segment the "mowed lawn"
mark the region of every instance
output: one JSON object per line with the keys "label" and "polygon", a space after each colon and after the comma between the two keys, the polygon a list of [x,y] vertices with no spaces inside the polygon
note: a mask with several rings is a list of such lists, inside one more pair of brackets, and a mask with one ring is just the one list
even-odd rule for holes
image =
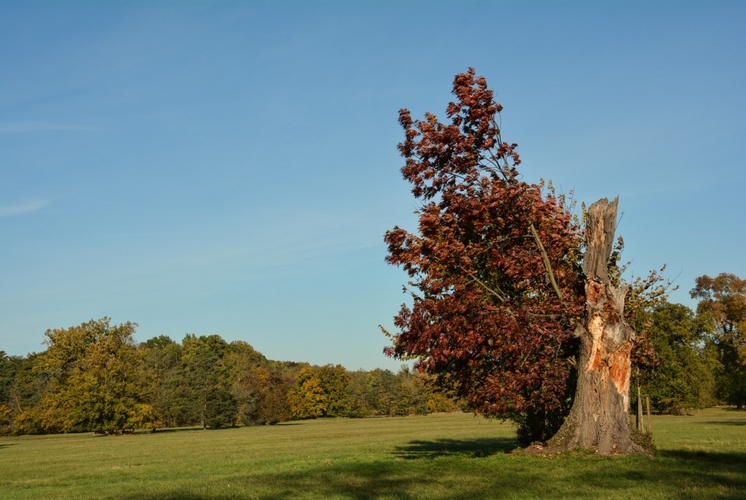
{"label": "mowed lawn", "polygon": [[746,498],[746,412],[714,408],[689,416],[654,416],[652,421],[658,452],[655,457],[602,457],[587,453],[571,453],[549,458],[507,453],[516,448],[512,425],[465,414],[434,415],[422,417],[314,420],[267,426],[208,431],[183,430],[110,437],[88,434],[0,438],[0,498],[59,499],[113,498],[126,499],[265,498],[437,498],[458,499],[495,498]]}

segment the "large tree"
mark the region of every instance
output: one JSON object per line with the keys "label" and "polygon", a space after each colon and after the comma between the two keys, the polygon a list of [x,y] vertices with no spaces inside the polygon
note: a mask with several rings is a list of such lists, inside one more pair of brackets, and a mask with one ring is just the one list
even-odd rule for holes
{"label": "large tree", "polygon": [[717,375],[717,384],[718,396],[725,402],[741,408],[746,404],[746,281],[733,274],[721,273],[715,278],[705,275],[695,279],[695,287],[690,293],[692,297],[700,300],[697,311],[709,325],[710,339],[716,347],[721,365]]}
{"label": "large tree", "polygon": [[111,326],[109,317],[68,328],[46,331],[48,349],[34,360],[34,370],[46,379],[43,395],[39,404],[41,426],[46,432],[69,431],[102,431],[108,433],[120,433],[125,430],[143,426],[152,418],[152,408],[145,401],[146,386],[142,366],[142,360],[133,340],[136,324],[128,322],[120,325]]}
{"label": "large tree", "polygon": [[715,403],[715,384],[714,373],[719,364],[713,351],[712,345],[706,340],[706,323],[701,316],[695,316],[691,309],[683,305],[666,302],[643,314],[645,321],[649,324],[647,341],[651,344],[654,355],[651,362],[639,365],[633,374],[633,379],[649,397],[654,412],[680,414],[689,409],[696,409],[711,406]]}
{"label": "large tree", "polygon": [[291,416],[291,406],[288,394],[292,387],[292,379],[283,375],[281,369],[273,362],[268,362],[258,366],[254,366],[241,372],[240,376],[234,385],[233,394],[239,404],[239,417],[244,425],[256,425],[273,424],[289,420]]}
{"label": "large tree", "polygon": [[179,399],[181,391],[179,386],[180,382],[179,369],[183,352],[182,346],[165,335],[161,335],[150,339],[138,347],[143,357],[147,381],[147,398],[158,418],[153,423],[154,428],[161,426],[174,427],[186,424]]}
{"label": "large tree", "polygon": [[337,417],[347,415],[350,410],[350,403],[347,393],[347,387],[351,381],[351,376],[342,365],[326,365],[324,366],[310,366],[302,369],[298,375],[295,386],[289,394],[293,415],[297,418]]}
{"label": "large tree", "polygon": [[227,342],[218,335],[202,336],[187,334],[182,343],[184,353],[181,360],[180,372],[181,398],[192,419],[197,418],[203,428],[217,428],[235,425],[238,413],[238,405],[231,391],[232,383],[230,376],[236,357]]}
{"label": "large tree", "polygon": [[[385,233],[389,263],[403,267],[410,276],[411,305],[403,305],[394,322],[399,332],[388,334],[393,341],[386,353],[399,358],[416,358],[419,369],[437,375],[440,384],[456,392],[476,413],[515,419],[523,442],[548,439],[563,425],[549,444],[556,448],[588,447],[605,453],[638,451],[628,425],[630,354],[635,334],[624,319],[625,286],[609,276],[608,268],[614,240],[617,201],[600,200],[587,210],[585,231],[575,222],[563,196],[557,196],[551,187],[525,182],[517,170],[520,160],[516,145],[503,141],[497,119],[501,109],[484,79],[470,69],[454,78],[453,93],[457,98],[447,106],[448,124],[427,112],[424,120],[413,120],[408,109],[400,110],[399,121],[406,134],[398,149],[406,161],[401,173],[412,185],[412,193],[420,203],[418,235],[397,227]],[[577,380],[574,399],[571,381]]]}

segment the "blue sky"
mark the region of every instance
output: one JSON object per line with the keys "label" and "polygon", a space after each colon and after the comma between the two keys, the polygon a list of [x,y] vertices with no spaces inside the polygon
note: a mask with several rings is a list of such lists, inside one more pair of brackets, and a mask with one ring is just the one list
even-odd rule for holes
{"label": "blue sky", "polygon": [[531,182],[544,178],[584,202],[619,195],[622,214],[620,229],[635,276],[665,264],[680,288],[670,299],[694,306],[687,293],[697,275],[730,272],[746,278],[743,144],[746,133],[746,2],[684,2],[498,1],[450,2],[54,1],[0,2],[0,350],[17,355],[43,350],[44,331],[109,316],[114,323],[138,322],[138,341],[164,334],[180,341],[187,332],[247,341],[271,359],[344,364],[348,369],[396,368],[401,364],[382,355],[386,340],[377,325],[389,326],[402,301],[406,274],[384,264],[383,232],[397,224],[414,230],[414,202],[400,174],[398,109],[444,114],[453,76],[471,66],[486,77],[503,106],[503,137],[520,145],[523,175]]}

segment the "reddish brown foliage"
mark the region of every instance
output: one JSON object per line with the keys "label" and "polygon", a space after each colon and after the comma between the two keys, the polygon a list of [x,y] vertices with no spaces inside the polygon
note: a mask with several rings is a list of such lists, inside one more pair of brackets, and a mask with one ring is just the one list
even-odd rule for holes
{"label": "reddish brown foliage", "polygon": [[[455,77],[452,92],[458,99],[447,106],[448,125],[428,112],[423,120],[413,120],[408,110],[400,110],[399,119],[406,136],[399,149],[406,162],[401,171],[421,203],[418,235],[397,227],[386,233],[389,263],[403,267],[412,279],[411,285],[416,288],[411,306],[404,305],[394,321],[399,332],[391,335],[393,345],[386,350],[389,355],[402,358],[415,357],[421,370],[439,375],[440,382],[454,389],[480,414],[506,416],[535,409],[552,410],[566,404],[567,384],[572,368],[570,359],[577,348],[572,336],[575,319],[583,315],[582,279],[579,265],[581,234],[567,209],[551,194],[543,195],[541,185],[522,182],[515,167],[520,164],[516,145],[503,142],[496,118],[502,107],[495,102],[485,80],[470,70]],[[551,285],[542,252],[529,228],[535,227],[555,277],[561,299]]]}

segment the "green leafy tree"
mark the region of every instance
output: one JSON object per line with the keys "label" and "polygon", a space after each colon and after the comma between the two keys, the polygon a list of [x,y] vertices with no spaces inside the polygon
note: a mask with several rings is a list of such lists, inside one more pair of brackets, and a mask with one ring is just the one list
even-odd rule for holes
{"label": "green leafy tree", "polygon": [[142,368],[142,360],[132,338],[136,325],[129,322],[112,327],[109,317],[65,329],[48,330],[46,334],[48,349],[36,359],[34,369],[48,380],[39,407],[42,426],[46,432],[66,431],[100,431],[108,433],[117,433],[142,425],[152,417],[152,410],[144,399],[146,391]]}
{"label": "green leafy tree", "polygon": [[147,398],[158,418],[153,422],[154,427],[160,426],[173,427],[187,424],[186,423],[183,413],[179,411],[179,369],[183,352],[182,346],[165,335],[161,335],[150,339],[139,346],[144,359],[144,364],[147,380]]}
{"label": "green leafy tree", "polygon": [[347,396],[349,403],[349,416],[354,418],[361,417],[367,417],[373,415],[372,409],[369,404],[366,392],[368,380],[368,372],[364,370],[359,370],[350,373],[350,381],[346,388]]}
{"label": "green leafy tree", "polygon": [[707,346],[704,337],[705,325],[700,316],[696,318],[692,310],[681,304],[663,303],[647,314],[649,323],[647,341],[651,343],[655,361],[642,366],[635,380],[650,397],[654,411],[666,413],[679,414],[688,409],[696,409],[710,406],[716,403],[714,371],[718,363]]}
{"label": "green leafy tree", "polygon": [[249,344],[243,341],[235,341],[230,343],[230,348],[235,356],[235,369],[236,373],[239,373],[253,369],[259,366],[265,366],[269,363],[265,356],[256,350]]}
{"label": "green leafy tree", "polygon": [[346,416],[350,413],[353,406],[349,400],[348,389],[351,379],[349,372],[341,365],[326,365],[321,367],[315,366],[307,367],[301,370],[296,379],[296,383],[289,395],[293,417],[299,419]]}
{"label": "green leafy tree", "polygon": [[246,425],[270,425],[289,420],[291,416],[291,405],[288,397],[292,386],[292,380],[283,374],[281,369],[271,363],[265,363],[261,366],[257,366],[243,373],[233,393],[239,402],[239,415],[242,422]]}
{"label": "green leafy tree", "polygon": [[180,368],[180,398],[185,409],[205,428],[209,427],[216,428],[235,425],[237,419],[238,405],[232,393],[231,375],[235,358],[228,343],[217,335],[195,337],[197,336],[189,334],[183,339],[182,346],[184,351]]}
{"label": "green leafy tree", "polygon": [[13,421],[10,426],[9,432],[19,434],[36,434],[44,432],[41,420],[40,406],[39,402],[47,384],[47,378],[33,370],[39,354],[33,353],[25,357],[13,356],[9,358],[13,378],[6,405],[10,408]]}
{"label": "green leafy tree", "polygon": [[436,387],[432,382],[432,381],[428,376],[427,381],[428,394],[427,407],[429,413],[448,413],[462,411],[462,408],[455,398]]}
{"label": "green leafy tree", "polygon": [[438,412],[447,412],[460,411],[461,409],[452,396],[445,393],[435,384],[433,376],[403,366],[395,375],[391,370],[376,369],[369,371],[360,370],[350,373],[350,381],[347,386],[348,403],[350,407],[349,415],[355,417],[363,417],[377,415],[385,416],[423,414]]}
{"label": "green leafy tree", "polygon": [[267,359],[247,343],[242,341],[235,341],[229,345],[235,356],[235,361],[231,377],[233,381],[232,394],[237,403],[238,421],[245,425],[256,425],[259,400],[258,377],[254,377],[257,369],[267,365]]}
{"label": "green leafy tree", "polygon": [[400,381],[396,374],[389,370],[385,369],[375,369],[368,373],[368,378],[366,390],[366,399],[369,407],[375,415],[396,415],[399,407],[402,406],[396,399],[402,393],[399,391]]}
{"label": "green leafy tree", "polygon": [[704,275],[695,279],[695,287],[690,293],[692,298],[699,299],[697,311],[707,323],[710,340],[716,348],[721,367],[717,372],[717,389],[719,398],[725,402],[742,409],[746,403],[746,281],[733,274],[723,273],[714,278]]}
{"label": "green leafy tree", "polygon": [[425,377],[419,375],[411,371],[404,365],[396,375],[397,384],[393,396],[395,411],[396,415],[420,415],[429,413],[427,404],[429,397],[425,382]]}
{"label": "green leafy tree", "polygon": [[0,404],[0,436],[12,434],[12,413],[10,408],[4,404]]}
{"label": "green leafy tree", "polygon": [[289,391],[289,399],[293,418],[298,419],[309,419],[322,417],[326,415],[328,408],[328,398],[322,386],[321,381],[314,367],[308,367],[301,370],[297,377],[294,387]]}
{"label": "green leafy tree", "polygon": [[13,429],[12,423],[14,415],[11,409],[12,405],[12,392],[15,381],[15,366],[11,359],[4,351],[0,351],[0,435],[7,435],[12,433]]}
{"label": "green leafy tree", "polygon": [[350,410],[350,402],[348,397],[347,388],[351,379],[349,372],[342,365],[325,365],[318,369],[318,377],[321,386],[326,397],[327,403],[325,411],[323,416],[334,416],[332,417],[346,416]]}
{"label": "green leafy tree", "polygon": [[10,398],[11,391],[15,377],[14,368],[11,362],[11,358],[3,351],[0,351],[0,404],[7,404]]}

